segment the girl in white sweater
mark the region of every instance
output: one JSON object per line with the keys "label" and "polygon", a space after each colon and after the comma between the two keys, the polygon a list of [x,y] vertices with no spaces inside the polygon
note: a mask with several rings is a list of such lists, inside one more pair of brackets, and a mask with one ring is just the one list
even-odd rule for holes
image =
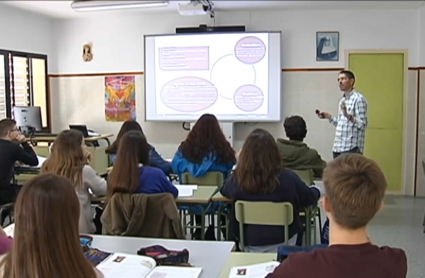
{"label": "girl in white sweater", "polygon": [[91,196],[89,189],[97,196],[106,196],[106,180],[98,176],[94,170],[89,164],[90,154],[87,150],[82,133],[76,130],[64,130],[59,134],[54,142],[50,155],[47,160],[43,163],[41,170],[42,173],[48,172],[60,175],[69,179],[74,185],[80,204],[80,214],[79,227],[80,233],[94,233],[96,228],[93,222],[93,213],[91,207]]}

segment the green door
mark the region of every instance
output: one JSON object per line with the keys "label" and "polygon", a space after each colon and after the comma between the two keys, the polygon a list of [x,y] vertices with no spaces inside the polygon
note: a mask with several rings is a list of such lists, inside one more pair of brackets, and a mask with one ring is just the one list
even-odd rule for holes
{"label": "green door", "polygon": [[403,105],[404,73],[405,69],[403,53],[353,53],[349,55],[349,68],[355,75],[356,79],[355,88],[364,95],[368,103],[368,127],[366,131],[365,148],[364,154],[378,163],[384,172],[388,183],[388,190],[393,191],[401,191],[403,187]]}

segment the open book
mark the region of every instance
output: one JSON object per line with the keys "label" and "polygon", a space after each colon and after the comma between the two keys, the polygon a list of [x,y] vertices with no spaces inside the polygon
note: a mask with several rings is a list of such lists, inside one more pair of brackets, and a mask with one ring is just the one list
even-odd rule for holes
{"label": "open book", "polygon": [[251,265],[247,266],[243,266],[233,267],[230,272],[229,274],[229,278],[263,278],[269,274],[269,273],[273,272],[276,267],[280,265],[280,263],[276,261],[272,261],[274,262],[270,262],[264,263]]}
{"label": "open book", "polygon": [[105,260],[96,266],[97,269],[102,272],[105,278],[198,278],[203,268],[190,267],[156,266],[155,260],[149,257],[137,255],[131,255],[120,253],[114,253]]}

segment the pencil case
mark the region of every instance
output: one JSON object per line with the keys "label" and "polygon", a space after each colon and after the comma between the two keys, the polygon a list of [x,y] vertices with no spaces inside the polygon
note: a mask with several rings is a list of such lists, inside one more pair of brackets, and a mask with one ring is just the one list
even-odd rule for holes
{"label": "pencil case", "polygon": [[139,255],[147,256],[152,258],[156,261],[157,265],[183,265],[188,264],[189,258],[189,252],[186,248],[180,251],[173,250],[169,250],[162,246],[158,245],[151,246],[139,249],[137,253]]}

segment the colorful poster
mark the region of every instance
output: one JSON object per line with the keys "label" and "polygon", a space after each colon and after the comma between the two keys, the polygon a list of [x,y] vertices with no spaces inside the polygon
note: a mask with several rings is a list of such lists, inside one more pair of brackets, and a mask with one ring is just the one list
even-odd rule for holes
{"label": "colorful poster", "polygon": [[106,76],[105,79],[105,115],[106,121],[121,122],[129,120],[136,120],[135,93],[135,76]]}

